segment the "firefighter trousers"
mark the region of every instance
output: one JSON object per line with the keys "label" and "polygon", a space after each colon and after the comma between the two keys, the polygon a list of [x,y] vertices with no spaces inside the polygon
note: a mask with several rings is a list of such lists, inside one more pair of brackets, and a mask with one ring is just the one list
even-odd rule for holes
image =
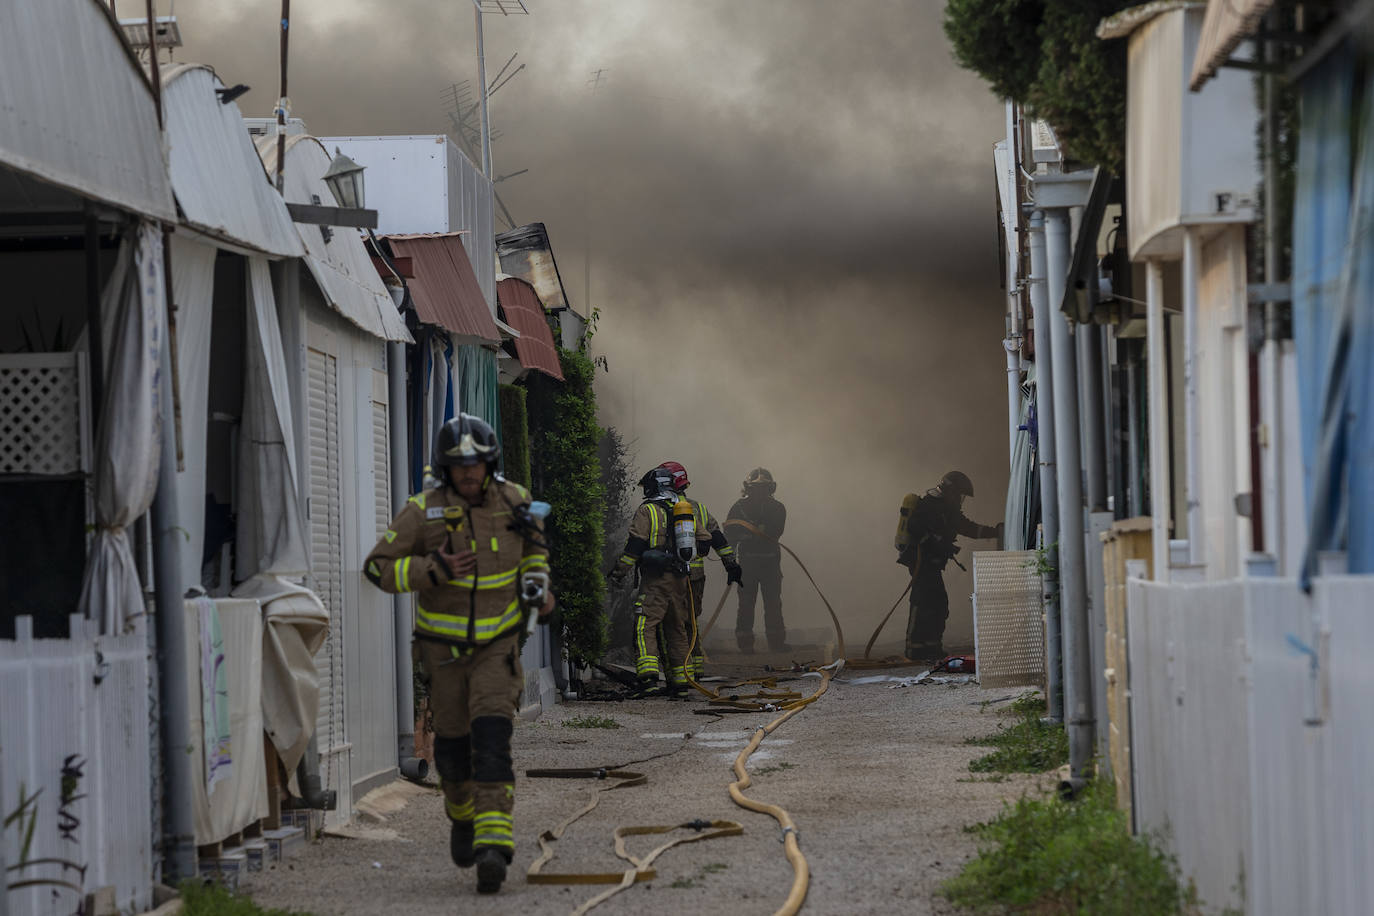
{"label": "firefighter trousers", "polygon": [[937,655],[942,653],[942,638],[949,612],[949,603],[941,569],[927,563],[921,563],[914,577],[910,594],[910,609],[906,639],[907,657],[914,658],[924,655]]}
{"label": "firefighter trousers", "polygon": [[513,856],[514,773],[510,747],[514,719],[524,684],[517,635],[512,632],[476,649],[460,649],[436,640],[416,639],[412,651],[427,680],[435,733],[435,767],[440,777],[447,816],[456,823],[473,825],[473,847],[493,846],[510,861]]}
{"label": "firefighter trousers", "polygon": [[753,651],[755,607],[758,596],[762,592],[764,611],[764,624],[770,651],[781,651],[785,644],[786,631],[782,615],[781,592],[782,577],[780,565],[780,556],[774,557],[741,557],[742,581],[735,631],[738,649],[747,653]]}
{"label": "firefighter trousers", "polygon": [[687,615],[691,613],[689,608],[690,584],[688,578],[670,573],[644,578],[635,618],[635,635],[637,659],[636,670],[639,678],[656,680],[659,673],[660,633],[669,668],[663,672],[668,685],[686,684],[686,656],[689,645]]}

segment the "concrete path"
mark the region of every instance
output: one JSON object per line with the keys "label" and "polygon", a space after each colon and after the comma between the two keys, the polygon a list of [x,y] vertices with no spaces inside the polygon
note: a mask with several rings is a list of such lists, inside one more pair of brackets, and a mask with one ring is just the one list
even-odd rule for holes
{"label": "concrete path", "polygon": [[[591,911],[600,916],[647,913],[771,914],[784,902],[793,879],[774,820],[733,805],[727,791],[732,761],[755,729],[776,717],[775,713],[700,715],[701,701],[652,700],[564,703],[537,721],[516,723],[514,747],[517,774],[516,859],[504,889],[495,897],[478,897],[472,872],[455,869],[447,857],[447,828],[437,790],[398,783],[373,801],[384,812],[375,832],[356,839],[325,837],[289,860],[244,880],[242,888],[261,904],[325,914],[569,913],[605,887],[528,885],[524,872],[539,853],[536,837],[576,812],[604,782],[524,778],[529,768],[623,765],[648,776],[648,785],[601,793],[598,807],[567,830],[547,871],[623,871],[628,865],[614,855],[612,831],[621,825],[669,825],[697,819],[738,821],[745,834],[678,846],[657,859],[658,878],[629,888]],[[755,780],[747,795],[786,808],[796,823],[812,875],[804,914],[949,914],[957,911],[936,890],[976,849],[964,826],[996,815],[1002,801],[1031,790],[1040,778],[1013,776],[997,783],[974,778],[966,764],[983,751],[964,739],[995,732],[1014,690],[985,691],[976,686],[853,684],[853,680],[872,674],[913,675],[918,669],[848,672],[821,698],[768,737],[749,762]],[[573,728],[562,723],[585,716],[611,717],[620,729]],[[631,853],[644,854],[666,838],[642,837],[630,841]],[[789,682],[807,695],[817,688],[815,677]],[[742,674],[745,668],[713,666],[715,673]]]}

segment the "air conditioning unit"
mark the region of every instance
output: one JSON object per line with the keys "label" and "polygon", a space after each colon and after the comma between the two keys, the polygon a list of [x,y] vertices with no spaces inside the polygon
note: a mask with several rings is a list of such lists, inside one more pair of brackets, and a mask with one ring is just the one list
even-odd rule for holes
{"label": "air conditioning unit", "polygon": [[[264,136],[275,136],[278,128],[276,117],[256,117],[243,119],[250,135],[255,137]],[[285,131],[288,136],[309,134],[304,121],[301,118],[288,118]]]}

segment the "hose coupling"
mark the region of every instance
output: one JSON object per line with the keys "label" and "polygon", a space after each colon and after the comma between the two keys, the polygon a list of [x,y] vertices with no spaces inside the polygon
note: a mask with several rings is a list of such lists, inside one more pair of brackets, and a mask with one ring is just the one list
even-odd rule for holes
{"label": "hose coupling", "polygon": [[781,829],[780,833],[779,842],[785,844],[788,834],[791,833],[796,841],[799,842],[799,832],[795,826],[786,826]]}

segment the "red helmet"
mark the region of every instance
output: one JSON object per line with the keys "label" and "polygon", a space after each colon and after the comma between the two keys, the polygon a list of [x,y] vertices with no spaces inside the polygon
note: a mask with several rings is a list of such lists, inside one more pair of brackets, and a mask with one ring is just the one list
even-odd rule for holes
{"label": "red helmet", "polygon": [[666,461],[657,466],[672,473],[673,489],[678,492],[684,491],[690,484],[687,472],[683,465],[675,461]]}

